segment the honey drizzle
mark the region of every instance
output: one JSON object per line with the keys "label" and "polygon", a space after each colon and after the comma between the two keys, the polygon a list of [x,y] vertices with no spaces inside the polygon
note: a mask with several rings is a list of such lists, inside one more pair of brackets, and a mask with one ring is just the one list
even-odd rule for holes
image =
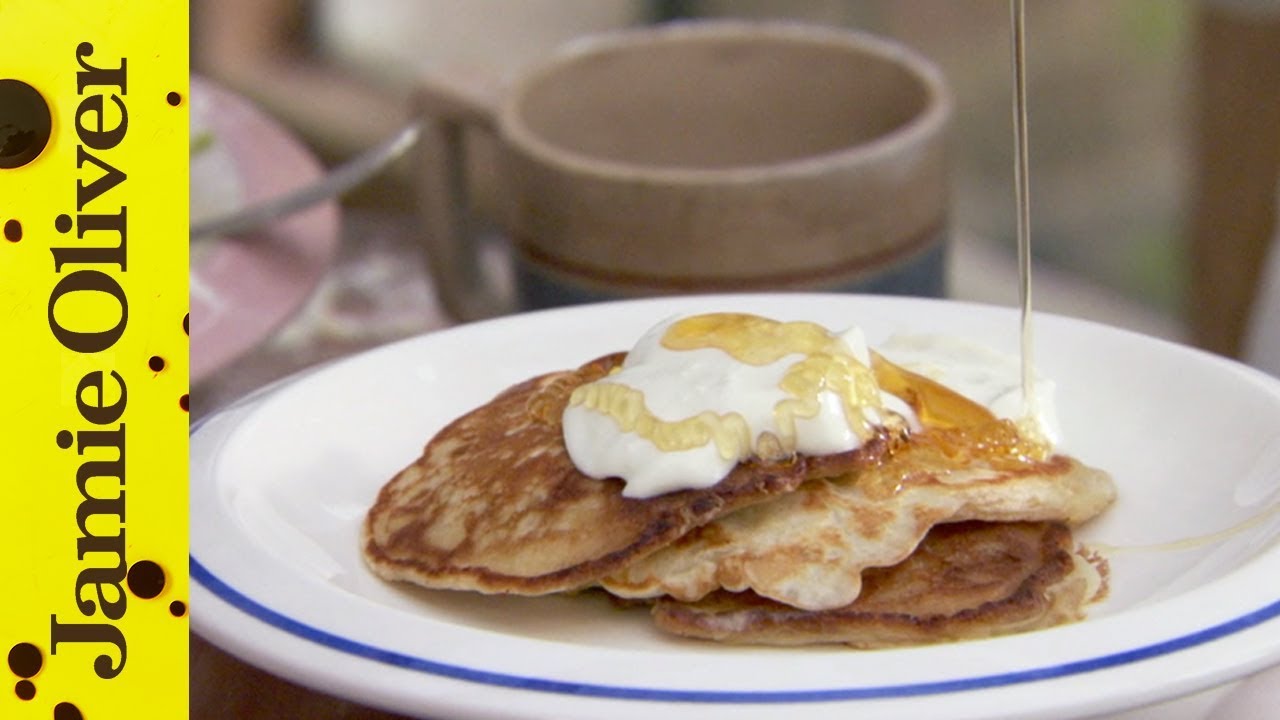
{"label": "honey drizzle", "polygon": [[1001,419],[993,419],[982,424],[966,426],[930,427],[913,434],[907,442],[873,465],[860,470],[857,479],[858,486],[872,499],[885,500],[909,487],[935,483],[946,484],[954,474],[988,471],[1000,475],[1035,472],[1054,461],[1046,447],[1026,438],[1012,421]]}
{"label": "honey drizzle", "polygon": [[767,460],[777,460],[794,453],[797,440],[796,420],[815,417],[822,410],[818,396],[825,391],[833,392],[842,403],[844,417],[849,426],[865,442],[876,430],[863,408],[881,409],[879,390],[872,370],[852,355],[843,341],[815,323],[799,322],[783,323],[752,315],[735,313],[713,313],[681,319],[669,327],[660,343],[669,350],[682,351],[715,348],[746,364],[764,366],[796,353],[804,356],[791,365],[778,386],[787,396],[773,407],[778,436],[765,431],[753,439],[747,420],[738,412],[720,414],[709,411],[674,421],[661,420],[648,409],[643,392],[619,383],[603,380],[577,387],[568,402],[612,417],[620,430],[650,440],[661,452],[689,450],[713,442],[723,459],[739,459],[753,454]]}
{"label": "honey drizzle", "polygon": [[881,389],[901,399],[909,405],[924,426],[940,428],[969,427],[993,422],[997,419],[986,407],[925,376],[910,371],[889,361],[879,353],[871,352],[873,374]]}
{"label": "honey drizzle", "polygon": [[1038,421],[1040,409],[1034,379],[1030,234],[1029,165],[1025,64],[1025,13],[1024,0],[1011,0],[1013,95],[1013,119],[1015,146],[1014,176],[1015,180],[1016,228],[1019,274],[1021,377],[1024,418],[1018,425],[1032,437],[1044,439],[1044,432]]}
{"label": "honey drizzle", "polygon": [[1273,504],[1235,524],[1220,530],[1163,542],[1129,545],[1116,545],[1094,541],[1089,546],[1110,555],[1133,553],[1153,553],[1176,552],[1208,546],[1234,537],[1269,521],[1280,514],[1280,502]]}
{"label": "honey drizzle", "polygon": [[869,497],[884,500],[912,485],[943,482],[954,473],[982,469],[1003,473],[1030,472],[1051,459],[1052,453],[1049,445],[1026,433],[1015,423],[995,417],[987,408],[935,381],[894,364],[877,353],[872,353],[872,368],[882,389],[904,400],[912,409],[923,426],[922,430],[913,433],[908,441],[874,466],[864,469],[857,481]]}

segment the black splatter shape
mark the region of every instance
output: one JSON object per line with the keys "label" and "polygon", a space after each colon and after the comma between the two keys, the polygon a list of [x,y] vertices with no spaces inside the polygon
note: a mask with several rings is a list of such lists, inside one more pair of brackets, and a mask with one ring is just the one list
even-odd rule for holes
{"label": "black splatter shape", "polygon": [[11,671],[16,675],[23,678],[30,678],[38,674],[43,665],[43,655],[39,648],[31,643],[21,642],[11,647],[8,654],[8,665]]}
{"label": "black splatter shape", "polygon": [[165,368],[166,364],[165,360],[159,356],[153,356],[149,359],[148,364],[149,368],[154,372],[160,372]]}
{"label": "black splatter shape", "polygon": [[143,599],[149,599],[157,597],[164,589],[166,580],[164,570],[156,563],[149,560],[142,560],[133,564],[127,572],[127,584],[131,592],[136,596]]}
{"label": "black splatter shape", "polygon": [[23,679],[16,683],[14,690],[16,695],[20,700],[28,701],[34,698],[36,693],[36,687],[28,678],[33,677],[39,673],[43,665],[43,655],[38,647],[30,643],[21,642],[11,647],[8,654],[8,666],[13,673]]}
{"label": "black splatter shape", "polygon": [[3,230],[4,237],[11,242],[17,242],[21,240],[23,236],[23,231],[21,222],[16,219],[9,219],[4,223]]}
{"label": "black splatter shape", "polygon": [[170,603],[169,608],[170,613],[175,617],[181,617],[186,614],[186,604],[180,600],[175,600]]}
{"label": "black splatter shape", "polygon": [[21,167],[36,159],[48,144],[52,131],[51,116],[48,103],[34,87],[20,80],[7,78],[0,80],[0,169],[9,169]]}
{"label": "black splatter shape", "polygon": [[67,702],[60,702],[54,708],[53,720],[84,720],[84,717],[78,707],[71,703]]}

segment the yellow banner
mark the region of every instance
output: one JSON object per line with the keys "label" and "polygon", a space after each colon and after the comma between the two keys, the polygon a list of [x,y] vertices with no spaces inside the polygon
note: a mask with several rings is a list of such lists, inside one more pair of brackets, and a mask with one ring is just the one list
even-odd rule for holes
{"label": "yellow banner", "polygon": [[170,0],[0,0],[0,362],[0,476],[5,492],[0,540],[5,600],[0,625],[8,687],[0,688],[0,718],[54,720],[186,717],[188,713],[187,328],[188,196],[188,5]]}

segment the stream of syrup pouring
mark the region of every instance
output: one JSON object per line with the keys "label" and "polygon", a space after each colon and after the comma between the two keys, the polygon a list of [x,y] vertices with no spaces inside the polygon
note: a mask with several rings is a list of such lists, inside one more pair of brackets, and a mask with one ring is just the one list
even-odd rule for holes
{"label": "stream of syrup pouring", "polygon": [[1036,438],[1044,438],[1044,431],[1039,424],[1039,404],[1035,389],[1032,322],[1029,183],[1028,185],[1028,157],[1025,56],[1025,15],[1024,0],[1011,0],[1011,9],[1013,92],[1013,122],[1015,145],[1014,160],[1016,231],[1019,273],[1021,380],[1023,396],[1023,428]]}
{"label": "stream of syrup pouring", "polygon": [[[1021,364],[1021,380],[1024,403],[1024,420],[1018,425],[1033,438],[1043,438],[1043,431],[1039,424],[1039,407],[1035,389],[1032,326],[1030,227],[1025,59],[1025,17],[1024,0],[1011,0],[1013,115],[1015,146],[1015,183],[1019,277]],[[1120,546],[1094,542],[1090,547],[1111,554],[1128,551],[1147,552],[1169,552],[1199,548],[1235,536],[1280,514],[1280,502],[1226,529],[1169,541],[1142,545]]]}

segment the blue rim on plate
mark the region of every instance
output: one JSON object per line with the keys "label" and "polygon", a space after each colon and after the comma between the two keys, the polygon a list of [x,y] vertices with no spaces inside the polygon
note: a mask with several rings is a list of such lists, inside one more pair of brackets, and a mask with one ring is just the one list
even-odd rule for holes
{"label": "blue rim on plate", "polygon": [[1135,648],[1071,662],[1011,672],[921,683],[795,691],[705,691],[634,687],[571,682],[494,672],[454,665],[380,648],[340,636],[296,620],[265,606],[235,589],[204,567],[196,557],[190,556],[190,572],[193,579],[220,599],[258,620],[295,636],[350,655],[436,676],[513,689],[621,700],[714,703],[791,703],[904,698],[992,688],[1091,672],[1157,657],[1206,643],[1250,628],[1280,616],[1280,599],[1243,615],[1191,633]]}

